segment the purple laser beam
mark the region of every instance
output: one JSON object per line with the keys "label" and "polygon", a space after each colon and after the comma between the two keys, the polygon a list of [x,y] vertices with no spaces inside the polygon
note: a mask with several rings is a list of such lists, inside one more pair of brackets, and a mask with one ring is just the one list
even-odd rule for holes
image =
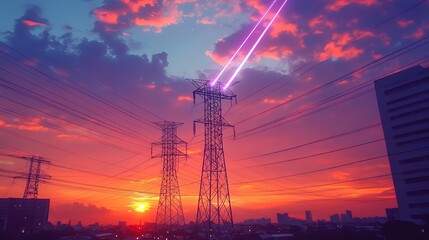
{"label": "purple laser beam", "polygon": [[257,40],[254,45],[250,50],[239,66],[226,84],[223,88],[225,90],[232,82],[241,69],[255,49],[267,31],[274,21],[277,16],[280,12],[288,0],[285,0],[283,4],[280,7],[267,26],[261,34]]}
{"label": "purple laser beam", "polygon": [[233,55],[231,58],[223,68],[216,78],[215,79],[211,84],[212,87],[217,81],[218,81],[220,77],[238,53],[248,40],[255,30],[260,24],[265,17],[273,6],[277,0],[274,0],[270,7],[269,7],[265,13],[254,27],[250,33],[248,35],[244,41]]}

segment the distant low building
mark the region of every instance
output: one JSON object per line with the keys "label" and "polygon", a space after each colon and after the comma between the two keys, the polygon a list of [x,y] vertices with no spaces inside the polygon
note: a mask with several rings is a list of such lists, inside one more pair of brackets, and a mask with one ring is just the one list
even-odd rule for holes
{"label": "distant low building", "polygon": [[83,231],[83,226],[81,221],[77,221],[79,222],[74,226],[73,225],[73,230],[77,232],[79,232]]}
{"label": "distant low building", "polygon": [[94,231],[98,231],[100,230],[100,226],[98,222],[97,222],[93,224],[89,224],[88,226],[88,230],[92,231],[96,232]]}
{"label": "distant low building", "polygon": [[273,234],[263,233],[264,234],[259,234],[259,237],[264,240],[286,240],[293,239],[295,238],[294,234],[290,234],[284,233]]}
{"label": "distant low building", "polygon": [[127,222],[125,221],[119,221],[118,224],[118,226],[121,231],[125,231],[127,228]]}
{"label": "distant low building", "polygon": [[254,219],[248,219],[243,221],[243,224],[248,225],[266,225],[271,224],[271,218],[258,218]]}
{"label": "distant low building", "polygon": [[330,221],[333,223],[339,223],[340,222],[340,218],[339,214],[335,214],[331,216],[330,217]]}
{"label": "distant low building", "polygon": [[47,225],[49,212],[50,199],[33,199],[11,198],[0,198],[0,231],[6,232],[10,232],[26,234],[38,233]]}
{"label": "distant low building", "polygon": [[287,225],[289,221],[289,217],[288,213],[277,213],[277,224],[280,225]]}
{"label": "distant low building", "polygon": [[399,209],[397,208],[387,208],[385,209],[386,213],[386,216],[388,221],[390,221],[399,220],[400,218]]}
{"label": "distant low building", "polygon": [[155,223],[145,222],[144,225],[144,229],[147,230],[153,230],[157,229],[157,224]]}

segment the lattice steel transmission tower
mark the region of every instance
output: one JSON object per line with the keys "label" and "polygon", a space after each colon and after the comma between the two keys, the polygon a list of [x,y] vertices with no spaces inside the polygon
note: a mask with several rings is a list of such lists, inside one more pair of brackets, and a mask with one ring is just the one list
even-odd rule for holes
{"label": "lattice steel transmission tower", "polygon": [[17,177],[20,178],[24,178],[27,180],[26,185],[23,196],[24,199],[30,198],[33,199],[37,199],[38,195],[39,183],[41,179],[49,179],[50,177],[51,176],[43,175],[41,173],[41,167],[42,163],[46,163],[48,164],[51,162],[39,156],[33,156],[29,157],[23,156],[13,156],[16,157],[31,161],[30,162],[29,169],[27,176],[23,177]]}
{"label": "lattice steel transmission tower", "polygon": [[197,89],[193,91],[194,105],[196,95],[202,96],[204,103],[204,118],[194,121],[194,133],[195,131],[195,123],[200,123],[204,124],[205,144],[198,204],[196,223],[198,236],[203,239],[234,239],[234,228],[227,174],[223,145],[223,127],[233,127],[222,117],[222,100],[236,100],[236,95],[232,92],[228,90],[222,90],[220,83],[210,86],[209,82],[204,80],[191,80]]}
{"label": "lattice steel transmission tower", "polygon": [[36,199],[38,198],[38,194],[39,184],[40,180],[49,179],[51,178],[51,176],[43,174],[42,175],[41,167],[42,163],[49,164],[51,162],[47,160],[42,157],[38,156],[25,156],[6,154],[0,154],[2,156],[17,158],[26,160],[31,162],[30,163],[28,173],[28,174],[21,176],[17,176],[13,178],[27,179],[26,185],[23,196],[24,199],[30,198],[32,199]]}
{"label": "lattice steel transmission tower", "polygon": [[[186,157],[187,155],[187,143],[177,137],[177,128],[183,123],[168,121],[154,123],[162,129],[162,140],[152,144],[152,157],[162,157],[162,164],[163,172],[158,206],[156,218],[157,227],[167,231],[171,231],[185,223],[177,174],[178,163],[181,156]],[[161,154],[153,156],[153,145],[161,145]],[[178,149],[184,145],[184,152]]]}

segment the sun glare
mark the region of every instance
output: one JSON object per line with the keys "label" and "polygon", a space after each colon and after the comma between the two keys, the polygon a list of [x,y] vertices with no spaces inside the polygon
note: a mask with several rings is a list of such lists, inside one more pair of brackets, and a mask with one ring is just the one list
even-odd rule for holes
{"label": "sun glare", "polygon": [[146,206],[147,205],[143,203],[139,203],[137,204],[136,204],[134,209],[136,212],[140,212],[142,213],[146,211],[147,210]]}
{"label": "sun glare", "polygon": [[150,203],[146,201],[142,201],[141,199],[137,199],[135,198],[133,202],[132,200],[132,204],[128,205],[132,210],[139,213],[143,213],[149,210],[150,210]]}

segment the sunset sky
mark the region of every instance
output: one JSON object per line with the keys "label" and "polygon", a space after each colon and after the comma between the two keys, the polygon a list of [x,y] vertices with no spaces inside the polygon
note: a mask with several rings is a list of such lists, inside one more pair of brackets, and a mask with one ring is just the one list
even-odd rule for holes
{"label": "sunset sky", "polygon": [[[180,159],[178,174],[186,222],[195,221],[204,143],[203,126],[197,124],[195,137],[193,133],[193,121],[203,116],[202,98],[197,97],[195,106],[192,97],[193,85],[185,79],[214,79],[273,1],[259,0],[84,0],[78,1],[54,0],[3,0],[0,7],[0,154],[23,156],[39,155],[52,162],[42,166],[43,173],[52,177],[40,184],[39,198],[51,198],[50,221],[82,221],[84,225],[96,222],[116,224],[124,219],[129,224],[155,221],[162,170],[160,158],[151,158],[150,143],[159,141],[162,132],[153,122],[166,120],[184,123],[178,130],[178,136],[188,143],[188,159]],[[247,62],[230,89],[237,94],[238,103],[223,102],[224,118],[235,127],[236,138],[230,128],[224,128],[224,145],[234,221],[239,222],[247,218],[271,217],[274,222],[276,212],[287,212],[291,217],[304,218],[304,210],[311,210],[315,219],[327,219],[330,215],[351,210],[357,217],[384,216],[386,207],[397,207],[373,84],[374,80],[417,64],[429,67],[429,0],[289,0]],[[13,177],[22,176],[28,170],[29,162],[18,158],[0,156],[0,197],[22,197],[26,180]],[[247,43],[220,81],[225,83],[252,46]],[[255,41],[284,0],[278,0],[250,41]]]}

